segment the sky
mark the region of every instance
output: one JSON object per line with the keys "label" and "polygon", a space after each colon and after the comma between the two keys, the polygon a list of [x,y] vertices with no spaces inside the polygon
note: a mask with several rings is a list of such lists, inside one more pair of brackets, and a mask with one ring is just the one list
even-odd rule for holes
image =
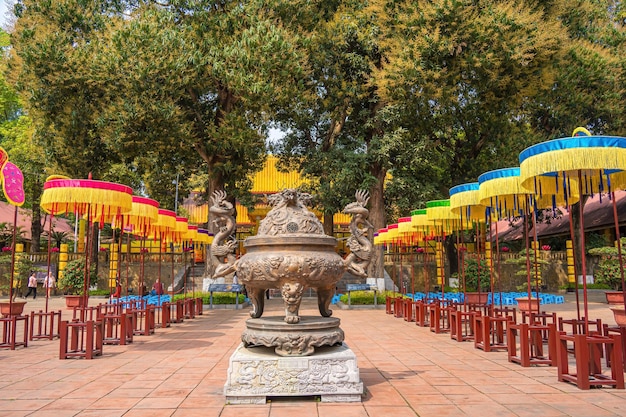
{"label": "sky", "polygon": [[13,0],[0,0],[0,26],[3,27],[5,26],[5,22],[8,20],[6,15],[10,7],[8,3],[13,4]]}

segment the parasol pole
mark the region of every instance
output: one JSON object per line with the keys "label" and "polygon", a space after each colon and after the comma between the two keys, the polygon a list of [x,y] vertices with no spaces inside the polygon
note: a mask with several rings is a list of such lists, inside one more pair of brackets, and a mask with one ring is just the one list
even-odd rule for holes
{"label": "parasol pole", "polygon": [[528,302],[530,307],[532,298],[531,289],[532,286],[531,281],[531,275],[530,254],[529,245],[530,247],[529,226],[529,195],[525,193],[525,199],[524,222],[525,240],[526,260],[527,282],[527,286]]}
{"label": "parasol pole", "polygon": [[17,230],[16,228],[18,212],[18,206],[15,206],[14,214],[12,240],[11,268],[10,273],[10,289],[9,308],[10,315],[11,314],[13,307],[12,308],[13,302],[13,289],[14,283],[15,263],[16,241],[16,236]]}
{"label": "parasol pole", "polygon": [[614,191],[611,191],[611,195],[613,212],[616,234],[617,245],[618,253],[618,259],[620,267],[619,269],[620,273],[622,289],[624,307],[626,312],[626,289],[625,276],[623,268],[623,257],[621,241],[621,237],[619,229],[619,221],[617,212],[617,208]]}
{"label": "parasol pole", "polygon": [[578,170],[578,190],[580,198],[581,198],[579,206],[579,219],[580,237],[581,259],[581,263],[583,286],[583,300],[584,312],[585,334],[588,334],[588,299],[587,294],[586,271],[585,241],[584,218],[584,199],[582,199],[582,174],[581,170]]}
{"label": "parasol pole", "polygon": [[91,222],[92,218],[91,215],[91,204],[88,204],[87,209],[87,230],[86,237],[85,260],[85,274],[84,278],[83,291],[84,307],[81,311],[81,321],[85,322],[86,312],[86,308],[88,305],[88,296],[90,276],[90,256],[92,241],[92,226]]}
{"label": "parasol pole", "polygon": [[[573,244],[572,251],[572,259],[574,264],[575,276],[575,289],[577,313],[577,320],[579,321],[581,320],[580,311],[580,304],[578,288],[578,280],[576,272],[576,268],[577,264],[576,259],[575,245]],[[570,237],[572,244],[576,242],[574,229],[573,226],[573,210],[571,205],[568,205],[569,219],[570,233]],[[579,203],[581,206],[583,202],[582,198]]]}
{"label": "parasol pole", "polygon": [[496,250],[497,271],[496,271],[498,279],[498,289],[500,293],[500,295],[499,299],[500,309],[504,308],[503,307],[502,302],[502,282],[501,275],[500,260],[501,262],[500,255],[499,241],[498,230],[498,222],[497,217],[494,223],[495,225],[496,248]]}
{"label": "parasol pole", "polygon": [[[51,213],[49,217],[48,234],[47,262],[47,274],[44,282],[46,285],[45,309],[45,313],[48,313],[48,307],[50,291],[50,282],[51,260],[51,242],[52,224],[53,214]],[[44,324],[47,331],[47,320]]]}
{"label": "parasol pole", "polygon": [[[536,289],[538,302],[537,303],[537,313],[540,314],[539,291],[539,250],[538,246],[539,244],[537,232],[537,209],[536,204],[533,204],[533,229],[534,245],[533,252],[534,256],[535,282],[535,287]],[[528,304],[530,305],[529,311],[532,311],[532,304]]]}

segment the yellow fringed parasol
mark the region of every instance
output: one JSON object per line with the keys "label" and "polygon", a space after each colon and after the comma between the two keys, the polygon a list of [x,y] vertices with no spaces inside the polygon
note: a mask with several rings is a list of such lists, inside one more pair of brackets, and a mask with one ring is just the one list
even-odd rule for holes
{"label": "yellow fringed parasol", "polygon": [[175,231],[176,227],[176,215],[173,211],[165,209],[158,209],[158,213],[156,221],[150,225],[149,236],[155,239],[160,239],[162,244],[167,240],[167,236]]}
{"label": "yellow fringed parasol", "polygon": [[374,238],[374,244],[377,245],[384,245],[389,242],[388,235],[388,229],[386,228],[382,228],[378,230],[377,234]]}
{"label": "yellow fringed parasol", "polygon": [[92,218],[99,216],[110,218],[130,211],[132,207],[132,189],[125,185],[88,179],[54,179],[44,183],[44,190],[41,197],[40,205],[45,212],[54,214],[73,213],[80,215],[88,215]]}
{"label": "yellow fringed parasol", "polygon": [[471,221],[485,222],[486,216],[486,207],[480,203],[479,189],[479,185],[478,181],[473,183],[461,184],[450,189],[450,208],[451,212],[461,218],[465,222],[473,222]]}
{"label": "yellow fringed parasol", "polygon": [[432,226],[440,233],[452,233],[458,226],[458,216],[451,211],[450,206],[450,199],[445,200],[434,200],[426,203],[426,215]]}
{"label": "yellow fringed parasol", "polygon": [[211,244],[213,240],[213,236],[210,234],[208,230],[200,228],[198,228],[198,236],[199,242],[201,242],[205,244]]}
{"label": "yellow fringed parasol", "polygon": [[[574,131],[574,137],[556,139],[540,143],[527,148],[519,154],[521,186],[538,195],[556,193],[560,193],[563,188],[568,192],[576,189],[572,181],[581,180],[580,188],[585,196],[605,192],[609,192],[614,188],[611,184],[611,176],[626,169],[626,138],[610,136],[592,136],[585,128],[579,128]],[[616,180],[622,184],[613,184],[623,186],[623,175],[616,175]]]}
{"label": "yellow fringed parasol", "polygon": [[180,243],[185,241],[188,233],[188,219],[184,217],[176,216],[176,226],[174,234],[172,236],[173,241],[176,243]]}
{"label": "yellow fringed parasol", "polygon": [[133,201],[131,211],[122,215],[121,223],[125,226],[131,228],[133,234],[140,235],[146,238],[150,230],[150,226],[158,220],[159,204],[156,200],[137,196],[133,196],[132,201]]}
{"label": "yellow fringed parasol", "polygon": [[[614,192],[614,188],[622,188],[625,184],[623,171],[626,170],[626,138],[611,136],[593,136],[584,128],[578,128],[573,132],[573,137],[557,139],[537,144],[527,148],[519,154],[521,185],[541,195],[552,187],[563,190],[567,195],[577,191],[578,195],[588,195],[608,193],[613,203],[614,217],[620,263],[622,265],[621,245],[619,235],[619,227]],[[581,265],[580,275],[586,276],[586,264],[584,226],[584,203],[579,205],[579,223],[580,233],[579,242]],[[582,279],[585,331],[588,330],[589,317],[586,279]],[[575,239],[574,226],[570,215],[570,233],[573,242]],[[623,268],[619,268],[622,278],[622,290],[626,295]],[[578,307],[578,315],[580,320],[580,311]],[[626,298],[623,305],[626,309]],[[578,305],[578,290],[576,292]]]}
{"label": "yellow fringed parasol", "polygon": [[[92,222],[95,217],[112,218],[132,210],[132,189],[126,185],[89,179],[73,179],[57,178],[45,181],[40,203],[41,208],[46,212],[55,215],[66,213],[73,213],[78,216],[87,215],[88,222]],[[85,306],[87,306],[88,297],[90,261],[89,250],[85,250],[85,275],[83,291]],[[93,237],[91,231],[87,235],[87,248],[91,248],[90,241]],[[84,309],[81,313],[81,320],[85,320]]]}

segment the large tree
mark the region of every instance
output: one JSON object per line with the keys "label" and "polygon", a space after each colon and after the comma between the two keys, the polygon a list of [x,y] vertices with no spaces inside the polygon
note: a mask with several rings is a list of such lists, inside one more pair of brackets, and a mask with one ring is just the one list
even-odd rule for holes
{"label": "large tree", "polygon": [[[25,179],[24,185],[26,198],[24,206],[32,210],[31,223],[31,252],[35,253],[40,250],[39,243],[42,231],[41,218],[39,203],[46,170],[44,154],[41,147],[37,146],[34,139],[35,131],[31,119],[23,113],[19,98],[14,89],[6,80],[1,70],[0,72],[0,144],[7,152],[11,161],[21,169]],[[0,60],[0,69],[5,70],[7,59],[7,51],[10,46],[9,34],[0,29],[0,47],[2,51],[2,56]]]}
{"label": "large tree", "polygon": [[[326,202],[330,202],[332,194],[347,188],[368,187],[371,195],[371,219],[377,229],[399,213],[390,202],[402,201],[406,209],[429,197],[446,197],[449,186],[475,177],[499,159],[512,161],[511,147],[529,136],[518,116],[520,107],[553,78],[552,67],[565,34],[557,18],[523,2],[509,1],[455,1],[399,2],[379,0],[374,1],[299,3],[298,15],[316,17],[295,22],[312,35],[308,46],[311,68],[308,94],[296,114],[282,114],[282,124],[288,133],[279,151],[306,175],[316,178]],[[388,196],[383,192],[389,172],[392,176]],[[381,276],[380,263],[375,262],[373,274]],[[339,208],[327,204],[323,207],[331,212]]]}
{"label": "large tree", "polygon": [[288,104],[291,88],[302,82],[301,69],[296,46],[298,38],[267,17],[262,2],[206,1],[93,1],[67,0],[48,2],[24,0],[19,2],[14,38],[13,76],[30,109],[48,131],[46,145],[53,158],[68,172],[85,175],[87,171],[106,179],[124,174],[136,179],[152,197],[165,200],[164,206],[170,205],[176,174],[183,178],[202,170],[208,177],[208,193],[224,188],[232,195],[246,191],[248,175],[262,166],[265,154],[265,131],[273,111]]}

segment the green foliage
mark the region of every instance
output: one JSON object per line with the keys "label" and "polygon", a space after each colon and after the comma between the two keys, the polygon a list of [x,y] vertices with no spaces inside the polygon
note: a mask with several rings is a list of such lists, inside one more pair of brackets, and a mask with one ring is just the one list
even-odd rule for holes
{"label": "green foliage", "polygon": [[142,188],[165,207],[172,208],[176,174],[180,172],[180,195],[185,196],[188,190],[187,179],[193,174],[207,174],[208,191],[225,188],[230,196],[250,189],[249,174],[261,169],[265,153],[265,136],[270,118],[278,111],[293,102],[293,89],[302,83],[301,51],[296,47],[300,37],[271,16],[267,2],[176,2],[166,7],[157,2],[97,1],[86,3],[76,0],[41,3],[35,0],[20,1],[20,14],[12,37],[13,47],[9,70],[40,133],[36,139],[62,172],[74,177],[85,177],[91,171],[95,178],[122,182]]}
{"label": "green foliage", "polygon": [[89,296],[109,296],[111,293],[109,289],[97,289],[95,290],[90,290],[89,292]]}
{"label": "green foliage", "polygon": [[[589,254],[592,255],[600,256],[600,260],[594,270],[594,279],[596,283],[605,285],[615,290],[620,290],[622,283],[622,272],[620,269],[619,254],[617,248],[612,246],[605,246],[589,250]],[[625,248],[626,242],[626,238],[622,238],[621,241],[622,248]]]}
{"label": "green foliage", "polygon": [[604,283],[594,282],[596,283],[588,284],[587,283],[587,288],[590,289],[602,289],[600,290],[609,289],[614,289],[609,285]]}
{"label": "green foliage", "polygon": [[[466,291],[470,292],[474,292],[478,291],[478,283],[480,277],[480,288],[482,292],[489,291],[490,289],[490,271],[487,262],[483,259],[480,260],[480,264],[476,259],[466,258],[464,262],[465,281]],[[459,280],[460,287],[462,288],[462,280]]]}
{"label": "green foliage", "polygon": [[[350,291],[350,303],[353,305],[374,305],[374,291]],[[392,296],[392,293],[386,292],[377,292],[376,301],[377,305],[381,305],[385,304],[387,295]],[[348,304],[348,294],[342,294],[340,298],[341,303]]]}
{"label": "green foliage", "polygon": [[[63,271],[57,282],[57,286],[64,294],[71,295],[84,295],[85,273],[85,260],[82,258],[68,262],[66,267]],[[90,283],[96,283],[97,279],[96,266],[92,263],[90,266]]]}
{"label": "green foliage", "polygon": [[[226,292],[213,292],[213,304],[237,304],[236,293]],[[196,291],[198,292],[188,293],[186,298],[184,294],[177,294],[173,296],[173,301],[180,300],[187,298],[202,298],[204,304],[210,304],[210,293]],[[239,294],[238,304],[242,304],[245,300],[245,296],[243,294]]]}
{"label": "green foliage", "polygon": [[[22,252],[22,253],[15,253],[14,275],[13,288],[25,288],[29,277],[30,276],[34,266],[28,254]],[[0,264],[5,265],[4,271],[5,271],[3,278],[7,285],[7,290],[10,279],[10,267],[12,259],[11,252],[0,254]]]}
{"label": "green foliage", "polygon": [[610,242],[604,234],[591,232],[590,233],[586,233],[585,238],[585,249],[587,253],[591,254],[591,251],[598,248],[602,248],[610,245]]}

